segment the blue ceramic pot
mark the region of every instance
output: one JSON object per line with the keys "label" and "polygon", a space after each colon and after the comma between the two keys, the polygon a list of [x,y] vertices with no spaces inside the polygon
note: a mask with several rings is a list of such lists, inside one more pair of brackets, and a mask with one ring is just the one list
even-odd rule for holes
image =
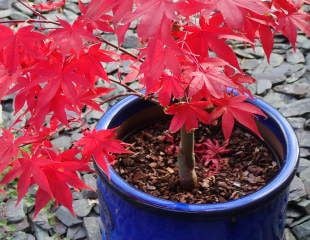
{"label": "blue ceramic pot", "polygon": [[[268,119],[259,119],[259,128],[266,141],[280,157],[282,166],[279,174],[265,186],[256,192],[236,200],[224,203],[214,204],[186,204],[160,199],[140,191],[128,184],[112,169],[109,181],[99,168],[98,189],[100,198],[101,218],[104,227],[102,240],[282,240],[285,222],[285,214],[288,196],[288,188],[297,167],[299,150],[296,137],[290,125],[276,110],[261,100],[256,99],[251,102],[259,107],[268,115]],[[114,105],[103,117],[97,125],[97,129],[105,129],[123,125],[120,130],[124,136],[124,124],[128,134],[129,120],[134,123],[136,127],[143,127],[144,122],[153,120],[152,112],[156,111],[151,103],[146,102],[135,97],[128,97]],[[137,115],[140,120],[134,119]]]}

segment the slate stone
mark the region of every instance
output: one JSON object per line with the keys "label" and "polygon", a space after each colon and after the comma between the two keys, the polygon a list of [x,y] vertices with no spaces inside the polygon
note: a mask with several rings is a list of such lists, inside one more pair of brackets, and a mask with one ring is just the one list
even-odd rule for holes
{"label": "slate stone", "polygon": [[13,20],[27,20],[28,18],[29,17],[25,14],[21,12],[16,11],[12,11],[10,15],[10,18]]}
{"label": "slate stone", "polygon": [[305,199],[300,202],[298,202],[298,206],[303,209],[304,212],[309,215],[310,213],[310,201],[309,199]]}
{"label": "slate stone", "polygon": [[29,9],[27,8],[19,2],[14,2],[12,5],[14,8],[20,12],[21,12],[29,16],[32,16],[33,14],[33,12]]}
{"label": "slate stone", "polygon": [[78,5],[73,3],[67,2],[65,6],[65,8],[75,13],[75,14],[79,14],[80,12]]}
{"label": "slate stone", "polygon": [[29,222],[28,222],[27,218],[24,218],[22,221],[14,224],[15,231],[25,231],[29,230],[30,226]]}
{"label": "slate stone", "polygon": [[57,234],[61,236],[64,235],[67,231],[67,227],[63,224],[62,223],[57,221],[53,227],[54,230]]}
{"label": "slate stone", "polygon": [[307,119],[304,124],[304,129],[309,130],[310,130],[310,119]]}
{"label": "slate stone", "polygon": [[306,192],[306,194],[309,200],[310,198],[310,181],[305,180],[303,183],[304,183],[304,187]]}
{"label": "slate stone", "polygon": [[34,226],[34,233],[36,240],[53,240],[53,238],[49,236],[49,233],[45,230],[35,225]]}
{"label": "slate stone", "polygon": [[122,45],[125,48],[138,48],[139,44],[139,40],[136,34],[134,34],[130,32],[128,32],[125,37],[124,41]]}
{"label": "slate stone", "polygon": [[69,227],[82,223],[82,221],[78,218],[73,216],[68,209],[62,206],[61,206],[56,210],[55,215],[62,223],[68,227]]}
{"label": "slate stone", "polygon": [[10,6],[10,0],[0,0],[0,9],[8,9]]}
{"label": "slate stone", "polygon": [[273,87],[274,91],[286,94],[293,95],[299,97],[303,97],[310,96],[310,84],[304,83],[297,83],[299,82],[291,84],[280,85]]}
{"label": "slate stone", "polygon": [[272,53],[270,57],[269,62],[271,66],[276,67],[282,64],[284,60],[284,57],[283,56],[278,54]]}
{"label": "slate stone", "polygon": [[295,176],[291,184],[290,183],[289,194],[289,201],[299,200],[300,199],[306,195],[305,187],[302,181],[299,177]]}
{"label": "slate stone", "polygon": [[304,77],[304,75],[306,72],[306,68],[301,68],[301,69],[291,74],[286,80],[287,83],[292,83],[300,80],[303,75]]}
{"label": "slate stone", "polygon": [[275,84],[279,84],[280,82],[284,82],[286,78],[291,76],[294,73],[305,68],[303,64],[290,64],[286,62],[283,62],[280,66],[276,67],[273,67],[269,65],[264,61],[253,71],[253,76],[257,78],[266,78],[270,80]]}
{"label": "slate stone", "polygon": [[288,207],[286,214],[286,216],[290,218],[297,219],[303,216],[303,212],[302,212],[297,209],[290,207]]}
{"label": "slate stone", "polygon": [[286,105],[280,108],[279,111],[286,117],[300,116],[307,113],[310,113],[310,98],[306,98],[306,99],[299,100]]}
{"label": "slate stone", "polygon": [[91,211],[94,205],[94,203],[89,201],[90,200],[84,199],[79,199],[81,200],[77,200],[73,201],[73,207],[74,211],[78,217],[84,217],[88,215]]}
{"label": "slate stone", "polygon": [[117,71],[120,66],[121,65],[117,62],[111,62],[107,64],[106,63],[106,68],[105,68],[107,73],[110,74],[115,73],[113,72]]}
{"label": "slate stone", "polygon": [[100,224],[100,218],[98,217],[85,217],[83,220],[84,224],[87,234],[88,239],[96,240],[100,240],[101,239]]}
{"label": "slate stone", "polygon": [[293,117],[291,118],[287,118],[287,119],[293,128],[296,129],[303,128],[306,121],[306,119],[305,118],[297,117]]}
{"label": "slate stone", "polygon": [[[9,17],[12,13],[12,9],[5,9],[7,10],[0,10],[0,18],[5,18]],[[0,4],[0,9],[1,9],[1,5]]]}
{"label": "slate stone", "polygon": [[240,65],[241,67],[241,69],[246,70],[252,70],[254,69],[260,64],[261,60],[255,59],[245,59],[243,60],[242,60]]}
{"label": "slate stone", "polygon": [[301,51],[299,49],[295,49],[297,50],[295,51],[291,49],[291,50],[288,51],[286,55],[286,61],[293,64],[302,63],[306,62],[305,61],[305,58]]}
{"label": "slate stone", "polygon": [[310,168],[305,168],[305,169],[301,171],[299,177],[300,175],[300,178],[304,181],[310,181]]}
{"label": "slate stone", "polygon": [[263,97],[264,101],[265,101],[271,105],[276,108],[279,108],[284,107],[291,102],[292,97],[288,95],[275,92],[272,90],[271,90]]}
{"label": "slate stone", "polygon": [[290,230],[291,229],[285,228],[284,235],[285,235],[285,239],[283,240],[296,240],[295,236],[294,236]]}
{"label": "slate stone", "polygon": [[310,49],[310,42],[309,38],[305,37],[307,36],[302,35],[298,35],[297,38],[297,42],[298,48],[309,49]]}
{"label": "slate stone", "polygon": [[26,233],[22,231],[17,231],[19,232],[15,232],[12,237],[12,240],[35,240],[35,237],[33,235]]}
{"label": "slate stone", "polygon": [[265,53],[262,47],[257,45],[254,47],[254,51],[253,48],[248,48],[244,49],[244,51],[250,53],[256,57],[264,57],[265,55]]}
{"label": "slate stone", "polygon": [[94,211],[98,216],[100,213],[100,208],[98,204],[96,204],[93,209],[94,209]]}
{"label": "slate stone", "polygon": [[68,239],[76,240],[83,239],[86,237],[86,231],[83,226],[79,225],[77,226],[76,226],[68,228],[67,235],[66,235]]}
{"label": "slate stone", "polygon": [[257,94],[261,95],[265,93],[267,90],[271,89],[272,85],[272,82],[270,80],[266,79],[258,79],[257,82],[257,86],[256,90]]}
{"label": "slate stone", "polygon": [[300,157],[301,157],[305,158],[310,156],[310,149],[308,148],[300,148]]}
{"label": "slate stone", "polygon": [[6,202],[5,207],[5,215],[8,222],[9,223],[16,223],[20,222],[24,220],[25,216],[24,207],[23,209],[24,204],[23,200],[17,205],[16,206],[17,201],[12,199],[10,199]]}
{"label": "slate stone", "polygon": [[96,199],[98,197],[97,190],[97,182],[95,176],[91,174],[85,174],[84,176],[83,174],[83,179],[86,185],[90,186],[93,189],[91,190],[83,190],[82,193],[84,198],[91,199]]}
{"label": "slate stone", "polygon": [[299,165],[297,171],[299,173],[308,168],[310,168],[310,160],[309,160],[305,158],[300,158],[299,161]]}
{"label": "slate stone", "polygon": [[309,240],[310,236],[310,220],[307,221],[299,225],[295,226],[292,230],[294,233],[298,240]]}
{"label": "slate stone", "polygon": [[254,57],[253,54],[250,54],[254,51],[252,49],[248,50],[247,49],[245,50],[238,49],[234,49],[234,53],[235,52],[237,56],[250,59],[255,59],[255,55]]}
{"label": "slate stone", "polygon": [[72,194],[74,200],[78,200],[83,198],[83,196],[81,192],[74,191]]}
{"label": "slate stone", "polygon": [[60,136],[56,138],[51,141],[54,147],[58,149],[63,149],[61,150],[69,149],[71,147],[72,143],[72,138],[70,136],[62,135],[64,136]]}
{"label": "slate stone", "polygon": [[301,129],[298,129],[296,132],[297,137],[299,142],[299,146],[301,147],[305,147],[309,148],[310,146],[310,131],[305,131]]}
{"label": "slate stone", "polygon": [[293,222],[290,226],[292,228],[305,222],[309,220],[310,220],[310,215],[307,215]]}
{"label": "slate stone", "polygon": [[52,227],[49,223],[47,213],[44,211],[40,211],[37,216],[33,219],[33,223],[37,226],[47,231],[51,229]]}

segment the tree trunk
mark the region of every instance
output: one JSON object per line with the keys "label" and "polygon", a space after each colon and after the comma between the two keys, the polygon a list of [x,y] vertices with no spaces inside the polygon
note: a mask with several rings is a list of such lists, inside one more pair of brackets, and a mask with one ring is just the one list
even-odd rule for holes
{"label": "tree trunk", "polygon": [[181,185],[185,190],[191,190],[195,188],[197,184],[197,176],[195,170],[195,164],[194,143],[194,132],[187,133],[183,127],[181,130],[181,135],[180,148],[178,158],[179,174]]}

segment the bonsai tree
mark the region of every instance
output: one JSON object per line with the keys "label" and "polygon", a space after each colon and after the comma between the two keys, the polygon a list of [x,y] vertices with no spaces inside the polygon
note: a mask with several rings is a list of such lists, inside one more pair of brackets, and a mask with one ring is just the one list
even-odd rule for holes
{"label": "bonsai tree", "polygon": [[[158,103],[168,115],[172,116],[169,131],[173,133],[180,132],[180,146],[178,154],[178,161],[180,181],[184,189],[191,190],[198,184],[195,169],[194,134],[200,123],[208,125],[221,124],[225,139],[229,139],[236,122],[240,123],[261,138],[255,122],[256,115],[265,116],[263,112],[246,101],[253,96],[244,84],[254,83],[254,79],[247,75],[241,70],[236,56],[230,45],[234,40],[253,46],[261,42],[268,60],[272,51],[274,35],[279,32],[286,36],[295,49],[297,28],[310,35],[309,16],[301,10],[302,4],[310,1],[276,0],[268,1],[246,0],[95,0],[85,4],[79,1],[81,15],[72,23],[59,19],[55,21],[47,19],[42,12],[63,8],[65,1],[52,1],[35,5],[26,1],[18,1],[26,7],[32,10],[36,18],[23,21],[2,21],[0,28],[0,99],[9,95],[14,97],[14,119],[7,128],[1,130],[0,145],[0,171],[2,175],[1,184],[5,185],[17,178],[18,201],[22,200],[31,185],[37,185],[35,208],[35,214],[51,200],[63,205],[72,211],[72,198],[70,188],[81,189],[88,187],[79,178],[78,171],[91,171],[90,164],[93,160],[109,175],[109,168],[117,159],[116,154],[128,153],[127,144],[116,138],[116,129],[104,130],[88,130],[82,118],[90,109],[101,110],[100,105],[128,95],[134,95]],[[53,147],[51,140],[59,133],[80,126],[85,135],[69,149],[62,151]],[[136,31],[140,41],[140,48],[136,51],[125,50],[121,47],[127,31],[133,23],[137,23]],[[130,71],[126,73],[120,71],[113,77],[108,75],[105,67],[112,62],[129,65]],[[118,44],[109,41],[103,37],[101,33],[110,33],[116,35]],[[208,146],[216,151],[225,151],[225,147],[210,141]],[[216,155],[210,157],[211,164],[217,164]],[[139,88],[132,88],[132,82],[139,82]],[[115,90],[115,85],[120,86],[123,91]]]}

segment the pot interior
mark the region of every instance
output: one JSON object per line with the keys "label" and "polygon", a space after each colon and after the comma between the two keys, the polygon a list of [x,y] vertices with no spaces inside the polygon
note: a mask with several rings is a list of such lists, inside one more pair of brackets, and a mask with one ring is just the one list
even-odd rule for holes
{"label": "pot interior", "polygon": [[[161,120],[165,119],[169,120],[171,118],[163,112],[162,107],[154,104],[150,104],[152,105],[146,107],[135,113],[123,122],[118,129],[118,137],[121,139],[125,139],[129,136],[140,130],[145,128]],[[256,121],[259,130],[266,144],[273,154],[277,161],[279,165],[282,165],[283,160],[285,152],[284,151],[283,144],[281,144],[280,140],[266,124],[266,121],[271,121],[271,119],[261,119]]]}

